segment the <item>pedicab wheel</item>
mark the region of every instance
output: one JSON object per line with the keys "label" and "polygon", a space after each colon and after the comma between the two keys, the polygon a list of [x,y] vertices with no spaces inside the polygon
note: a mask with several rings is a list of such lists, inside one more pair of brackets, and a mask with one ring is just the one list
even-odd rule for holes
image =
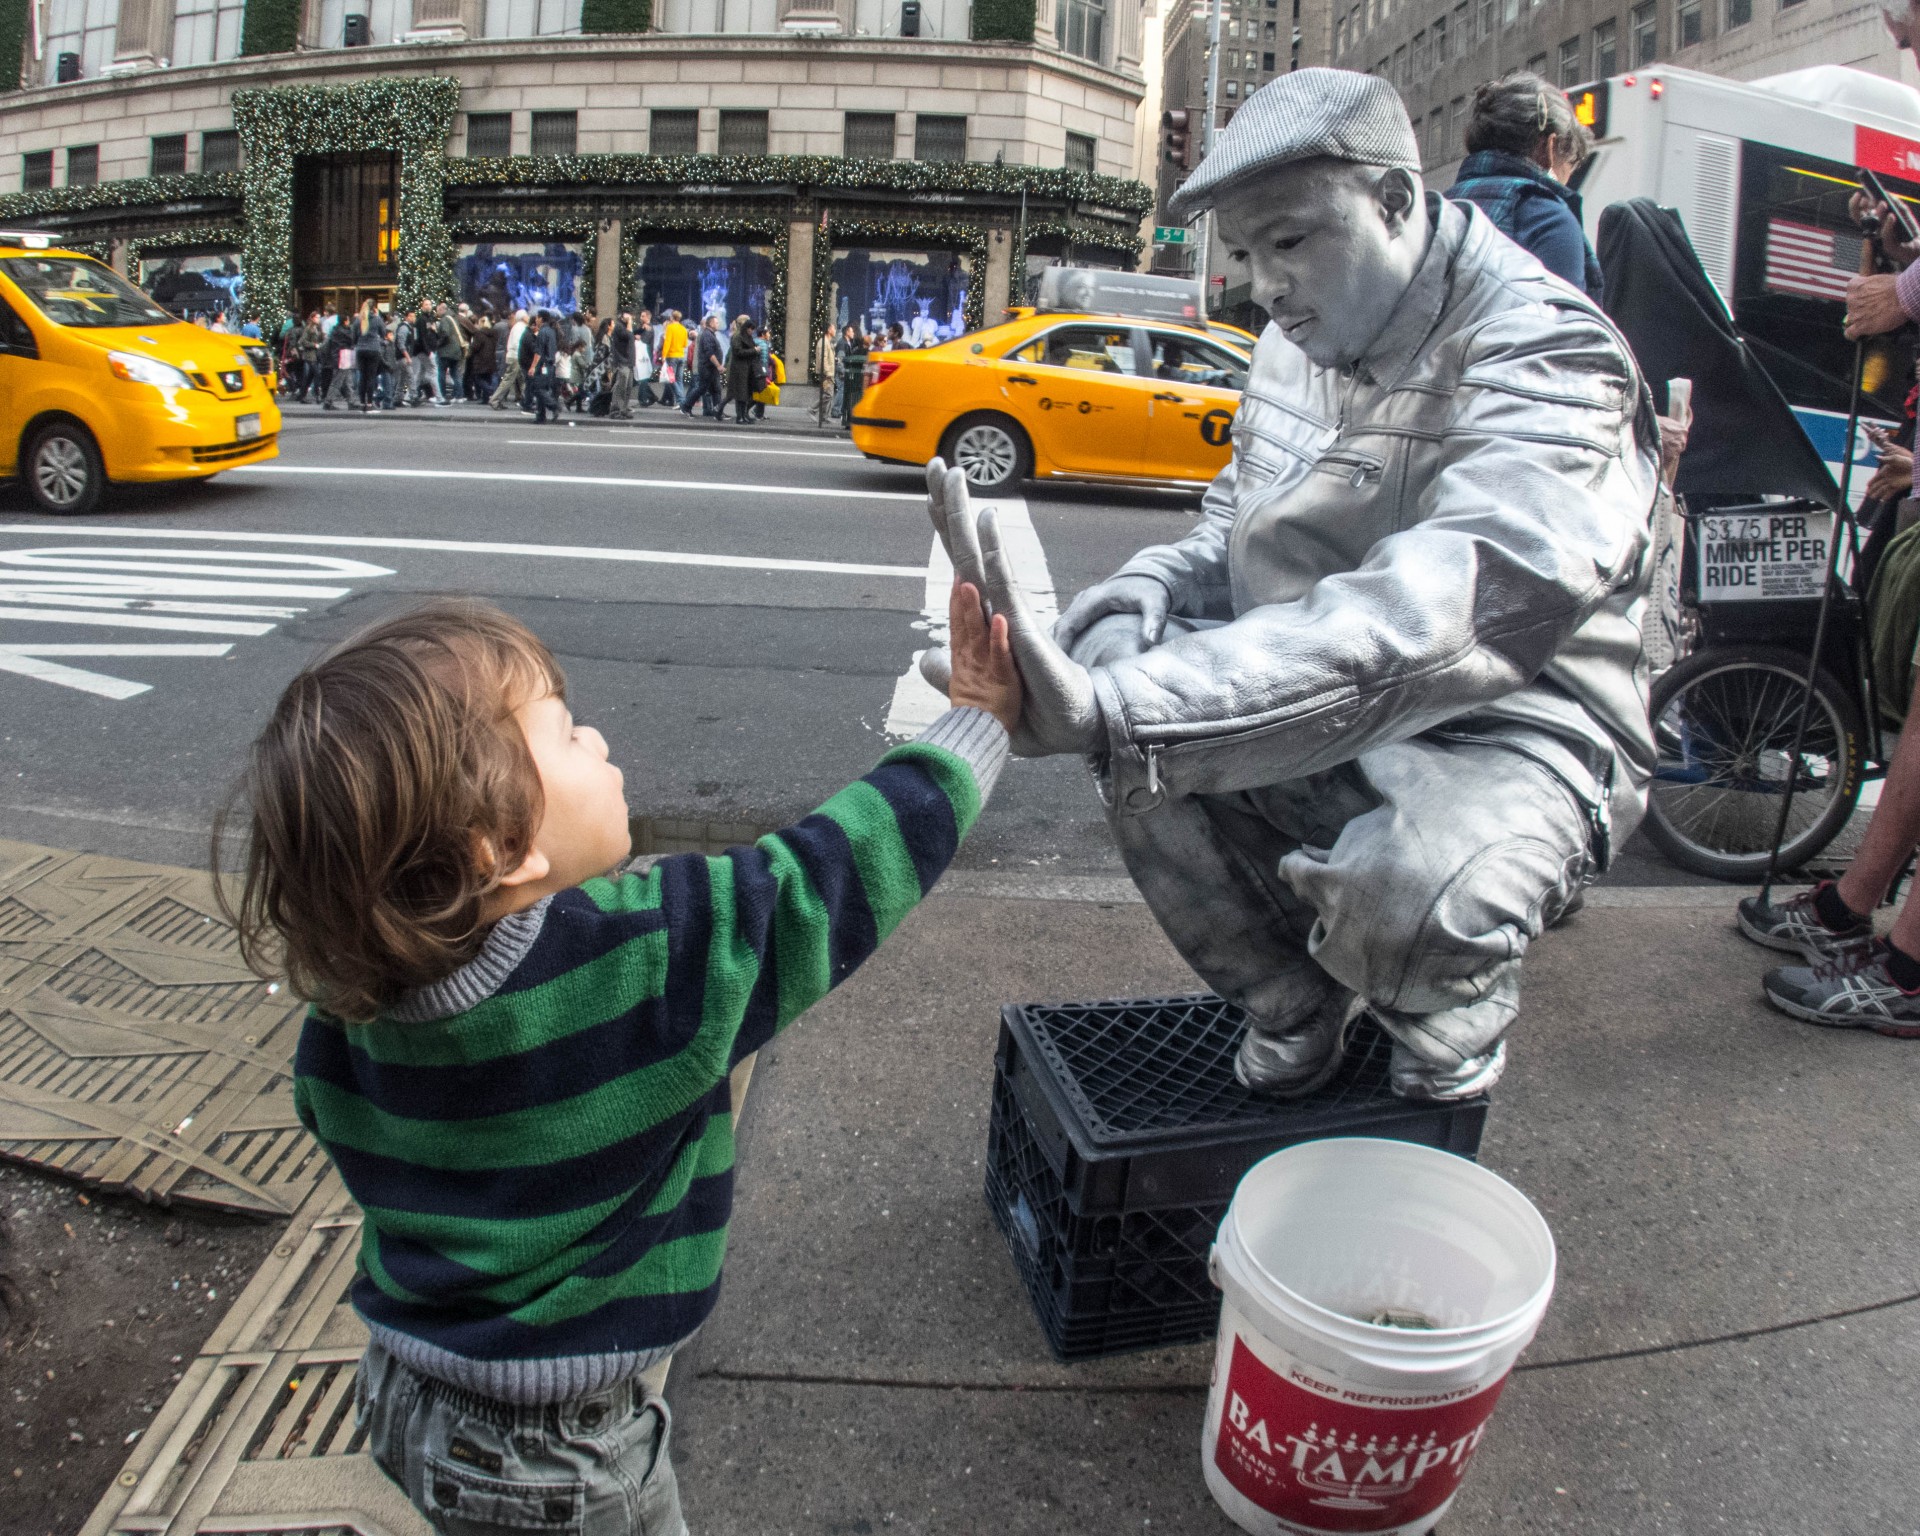
{"label": "pedicab wheel", "polygon": [[[1807,658],[1780,647],[1712,647],[1676,663],[1654,685],[1650,707],[1657,757],[1644,827],[1650,841],[1680,868],[1721,881],[1754,881],[1765,875],[1788,776],[1806,674]],[[1821,851],[1844,826],[1859,799],[1865,726],[1858,704],[1826,669],[1819,670],[1807,706],[1805,733],[1793,781],[1792,802],[1777,869],[1793,870]]]}
{"label": "pedicab wheel", "polygon": [[106,476],[99,452],[88,430],[73,421],[57,419],[37,427],[31,435],[22,456],[20,477],[40,510],[54,515],[82,515],[95,509],[105,488]]}
{"label": "pedicab wheel", "polygon": [[995,494],[1008,491],[1028,477],[1032,468],[1031,448],[1023,428],[1006,416],[988,411],[962,417],[951,425],[942,439],[940,454],[947,463],[963,470],[972,493]]}

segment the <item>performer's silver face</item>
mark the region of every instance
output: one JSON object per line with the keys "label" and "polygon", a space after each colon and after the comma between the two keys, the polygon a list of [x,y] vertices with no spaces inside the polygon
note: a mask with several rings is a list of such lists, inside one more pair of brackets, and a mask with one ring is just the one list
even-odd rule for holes
{"label": "performer's silver face", "polygon": [[[1247,270],[1255,302],[1268,311],[1276,325],[1320,367],[1340,367],[1356,362],[1380,335],[1424,254],[1424,239],[1409,241],[1412,228],[1424,233],[1425,217],[1408,218],[1403,182],[1388,180],[1395,174],[1331,159],[1292,162],[1231,189],[1215,209],[1219,232],[1231,260]],[[1420,208],[1419,183],[1412,180],[1412,208]]]}

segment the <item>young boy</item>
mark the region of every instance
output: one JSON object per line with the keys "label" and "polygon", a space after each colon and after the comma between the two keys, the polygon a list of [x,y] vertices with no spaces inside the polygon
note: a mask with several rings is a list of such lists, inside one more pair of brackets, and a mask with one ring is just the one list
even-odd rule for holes
{"label": "young boy", "polygon": [[951,602],[955,708],[796,826],[719,857],[664,858],[647,874],[608,875],[631,851],[622,776],[598,731],[573,724],[555,659],[524,626],[486,605],[441,601],[367,629],[293,680],[251,752],[245,885],[233,916],[249,961],[313,1002],[295,1060],[295,1104],[366,1215],[354,1303],[372,1333],[358,1381],[371,1454],[439,1530],[461,1536],[543,1530],[593,1536],[683,1536],[665,1404],[639,1378],[694,1335],[716,1303],[733,1189],[730,1071],[858,966],[939,878],[996,781],[1023,698],[1001,616],[988,621],[975,588],[956,584]]}

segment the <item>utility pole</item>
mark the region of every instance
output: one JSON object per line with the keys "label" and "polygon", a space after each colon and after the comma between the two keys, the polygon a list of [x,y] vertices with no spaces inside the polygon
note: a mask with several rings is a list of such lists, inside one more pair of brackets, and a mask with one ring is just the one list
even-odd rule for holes
{"label": "utility pole", "polygon": [[[1222,0],[1211,0],[1208,36],[1208,61],[1204,97],[1204,125],[1201,143],[1202,159],[1212,152],[1217,132],[1216,111],[1220,55]],[[1201,318],[1203,322],[1210,310],[1210,253],[1213,216],[1210,209],[1200,216],[1198,228],[1199,240],[1198,272],[1200,288]]]}

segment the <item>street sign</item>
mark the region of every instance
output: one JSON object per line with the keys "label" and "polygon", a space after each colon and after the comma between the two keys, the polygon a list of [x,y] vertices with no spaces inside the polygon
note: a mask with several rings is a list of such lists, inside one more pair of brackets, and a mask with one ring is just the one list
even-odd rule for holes
{"label": "street sign", "polygon": [[1155,226],[1153,243],[1157,245],[1184,245],[1191,242],[1191,231],[1185,227],[1175,227]]}

